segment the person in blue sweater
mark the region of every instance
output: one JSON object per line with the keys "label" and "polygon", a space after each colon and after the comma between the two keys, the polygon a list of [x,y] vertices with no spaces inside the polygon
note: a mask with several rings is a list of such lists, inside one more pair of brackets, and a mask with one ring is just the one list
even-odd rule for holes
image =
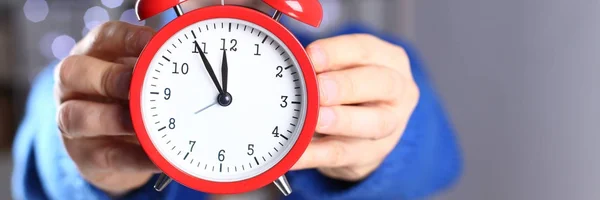
{"label": "person in blue sweater", "polygon": [[[323,137],[312,142],[299,161],[287,175],[294,192],[284,199],[418,199],[427,198],[447,188],[459,178],[462,168],[462,159],[455,133],[431,84],[416,50],[400,39],[373,31],[358,24],[347,24],[326,35],[317,37],[300,31],[293,31],[306,48],[317,72],[321,97],[319,118],[316,132]],[[74,47],[70,56],[42,71],[34,81],[26,107],[26,114],[18,131],[13,150],[14,165],[12,188],[14,199],[86,199],[207,199],[211,195],[190,189],[173,181],[161,192],[154,191],[153,185],[159,171],[135,141],[135,137],[125,104],[128,97],[128,89],[133,63],[154,32],[152,28],[113,21],[104,24],[93,30]],[[257,3],[249,0],[234,0],[239,4]],[[196,1],[202,4],[215,3],[210,1]]]}

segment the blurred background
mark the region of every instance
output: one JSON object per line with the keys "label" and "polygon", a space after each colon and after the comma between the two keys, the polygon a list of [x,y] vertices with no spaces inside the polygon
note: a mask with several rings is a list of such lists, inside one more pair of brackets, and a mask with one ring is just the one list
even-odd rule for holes
{"label": "blurred background", "polygon": [[[600,160],[595,152],[600,152],[597,118],[600,114],[600,93],[596,86],[600,85],[600,79],[596,78],[600,72],[600,0],[453,0],[449,1],[427,0],[321,0],[325,7],[326,23],[320,31],[327,31],[346,20],[358,21],[407,40],[418,48],[435,85],[454,124],[464,152],[465,166],[462,178],[452,187],[433,198],[442,200],[483,199],[597,199],[600,195]],[[11,170],[10,145],[16,129],[23,115],[23,108],[31,82],[37,73],[51,62],[67,55],[71,47],[90,29],[106,20],[121,20],[136,24],[132,0],[1,0],[0,5],[0,124],[0,194],[10,194],[10,176]],[[159,22],[149,20],[142,24],[155,25]]]}

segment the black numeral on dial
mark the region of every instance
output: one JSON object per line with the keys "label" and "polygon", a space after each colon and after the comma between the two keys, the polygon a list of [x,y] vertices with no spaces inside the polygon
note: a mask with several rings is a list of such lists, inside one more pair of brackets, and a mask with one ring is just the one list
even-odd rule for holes
{"label": "black numeral on dial", "polygon": [[164,92],[165,96],[164,98],[165,100],[169,100],[171,96],[171,89],[169,88],[165,88]]}
{"label": "black numeral on dial", "polygon": [[218,153],[218,159],[219,161],[223,161],[225,160],[225,156],[224,153],[225,155],[225,150],[220,150]]}
{"label": "black numeral on dial", "polygon": [[[237,51],[237,41],[236,39],[232,39],[230,40],[231,48],[230,46],[229,51]],[[223,51],[227,49],[226,46],[226,40],[225,38],[221,38],[222,42],[222,48],[219,50]]]}
{"label": "black numeral on dial", "polygon": [[278,128],[278,126],[276,126],[272,132],[273,136],[275,137],[279,137]]}
{"label": "black numeral on dial", "polygon": [[[198,49],[196,45],[197,43],[197,41],[192,42],[194,43],[194,51],[193,49],[192,53],[199,53],[200,50]],[[206,43],[204,42],[200,43],[202,44],[202,49],[204,54],[208,54],[207,50],[206,49]],[[198,46],[200,46],[199,44]]]}
{"label": "black numeral on dial", "polygon": [[175,129],[175,119],[174,118],[170,118],[169,121],[169,125],[167,126],[171,129]]}
{"label": "black numeral on dial", "polygon": [[287,102],[288,96],[281,96],[282,102],[280,105],[282,108],[286,108],[288,104]]}
{"label": "black numeral on dial", "polygon": [[187,63],[183,63],[182,65],[178,67],[178,66],[177,62],[173,62],[174,66],[174,71],[171,73],[175,74],[179,74],[179,70],[178,72],[179,69],[183,75],[184,73],[184,75],[188,73],[189,69],[189,67]]}
{"label": "black numeral on dial", "polygon": [[261,56],[259,46],[259,44],[255,44],[256,48],[256,53],[253,55],[257,56]]}
{"label": "black numeral on dial", "polygon": [[277,72],[276,77],[281,78],[283,77],[282,73],[283,71],[283,67],[281,66],[277,66],[276,71],[277,69]]}
{"label": "black numeral on dial", "polygon": [[248,150],[247,154],[249,155],[253,155],[254,153],[254,145],[252,144],[248,144]]}
{"label": "black numeral on dial", "polygon": [[190,148],[190,152],[192,152],[195,144],[197,142],[195,141],[189,141]]}

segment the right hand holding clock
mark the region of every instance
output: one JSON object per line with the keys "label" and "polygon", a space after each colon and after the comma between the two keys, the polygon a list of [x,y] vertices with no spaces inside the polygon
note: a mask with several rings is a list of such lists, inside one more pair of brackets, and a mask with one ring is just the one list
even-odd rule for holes
{"label": "right hand holding clock", "polygon": [[108,22],[91,31],[83,40],[79,41],[72,51],[70,56],[61,61],[55,71],[55,93],[59,101],[58,114],[58,125],[61,131],[65,147],[68,153],[77,166],[82,176],[90,183],[114,196],[122,195],[145,184],[153,174],[159,172],[155,165],[151,162],[138,143],[133,132],[127,105],[129,87],[134,63],[142,50],[154,33],[152,28],[136,26],[121,22]]}
{"label": "right hand holding clock", "polygon": [[394,150],[398,143],[418,102],[420,93],[411,71],[409,59],[404,49],[374,36],[363,34],[352,34],[318,40],[308,46],[307,51],[313,61],[320,89],[320,111],[316,132],[324,135],[320,139],[313,141],[300,159],[292,169],[295,170],[315,168],[323,174],[334,179],[356,182],[363,180],[375,171],[383,163],[390,152]]}

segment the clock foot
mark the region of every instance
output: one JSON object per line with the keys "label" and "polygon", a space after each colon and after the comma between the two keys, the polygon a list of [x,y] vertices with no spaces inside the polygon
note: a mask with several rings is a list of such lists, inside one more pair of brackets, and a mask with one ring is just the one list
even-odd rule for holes
{"label": "clock foot", "polygon": [[285,176],[286,175],[283,175],[273,182],[280,191],[284,196],[287,196],[291,194],[292,190]]}
{"label": "clock foot", "polygon": [[163,173],[161,173],[158,179],[155,183],[154,186],[155,190],[160,192],[161,191],[173,180],[170,177]]}

